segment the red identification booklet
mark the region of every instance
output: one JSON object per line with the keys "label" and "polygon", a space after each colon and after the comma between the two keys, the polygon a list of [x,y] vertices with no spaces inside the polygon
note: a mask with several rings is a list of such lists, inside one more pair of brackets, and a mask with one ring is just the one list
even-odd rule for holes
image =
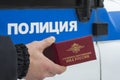
{"label": "red identification booklet", "polygon": [[79,38],[66,41],[52,44],[52,45],[43,51],[44,55],[54,62],[58,64],[63,66],[67,66],[80,63],[88,61],[95,60],[96,58],[94,47],[93,43],[92,36],[87,36]]}

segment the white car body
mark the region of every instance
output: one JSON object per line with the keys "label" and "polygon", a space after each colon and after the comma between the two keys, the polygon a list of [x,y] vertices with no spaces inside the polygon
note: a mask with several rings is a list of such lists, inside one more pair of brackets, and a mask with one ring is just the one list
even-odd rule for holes
{"label": "white car body", "polygon": [[[66,72],[62,73],[64,74],[58,75],[57,75],[54,77],[45,78],[44,80],[120,80],[120,40],[111,40],[107,41],[102,41],[94,42],[94,46],[97,58],[96,60],[85,62],[83,63],[70,66],[68,66]],[[120,11],[120,1],[118,0],[104,0],[104,5],[106,9],[108,12],[115,11]]]}
{"label": "white car body", "polygon": [[[96,52],[97,60],[95,60],[79,64],[71,66],[68,67],[66,72],[60,75],[57,75],[54,77],[43,79],[46,80],[120,80],[120,68],[119,70],[120,66],[120,40],[110,40],[108,41],[100,41],[96,43],[97,42],[94,42],[95,52]],[[120,11],[120,1],[118,0],[105,0],[104,3],[105,7],[108,12],[115,11]]]}

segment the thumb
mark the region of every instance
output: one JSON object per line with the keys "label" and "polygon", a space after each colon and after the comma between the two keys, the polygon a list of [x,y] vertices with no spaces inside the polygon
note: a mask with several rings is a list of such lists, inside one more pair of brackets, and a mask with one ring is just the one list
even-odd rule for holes
{"label": "thumb", "polygon": [[42,46],[42,50],[43,50],[51,45],[55,42],[55,38],[56,37],[53,36],[49,37],[45,39],[44,38],[41,42],[40,40],[40,45]]}

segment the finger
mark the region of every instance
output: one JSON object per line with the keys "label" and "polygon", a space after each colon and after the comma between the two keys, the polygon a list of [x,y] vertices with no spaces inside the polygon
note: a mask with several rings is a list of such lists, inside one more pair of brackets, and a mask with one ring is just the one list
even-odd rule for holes
{"label": "finger", "polygon": [[50,67],[46,70],[49,72],[52,72],[54,74],[59,74],[63,73],[66,69],[66,67],[65,66],[61,66],[57,64],[56,64],[52,61],[48,59],[48,58],[44,56],[44,60],[48,62],[46,62],[47,64],[46,65]]}
{"label": "finger", "polygon": [[43,78],[50,77],[52,77],[56,75],[50,72],[45,72],[47,73],[43,74]]}
{"label": "finger", "polygon": [[41,47],[39,47],[43,50],[51,45],[55,42],[55,37],[51,36],[52,37],[49,37],[41,41],[40,42]]}
{"label": "finger", "polygon": [[51,64],[54,66],[53,69],[51,69],[54,73],[55,74],[60,74],[64,72],[65,72],[66,68],[67,67],[61,66],[60,65],[53,63],[55,64]]}
{"label": "finger", "polygon": [[52,77],[56,75],[57,74],[51,73],[53,72],[48,72],[48,74],[49,76],[47,77]]}

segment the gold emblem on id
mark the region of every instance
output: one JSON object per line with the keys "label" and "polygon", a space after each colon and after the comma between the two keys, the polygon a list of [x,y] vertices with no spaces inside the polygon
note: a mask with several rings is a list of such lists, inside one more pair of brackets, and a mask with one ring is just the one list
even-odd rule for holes
{"label": "gold emblem on id", "polygon": [[74,44],[72,45],[71,46],[67,51],[72,51],[73,53],[77,53],[83,48],[85,47],[83,46],[82,46],[76,43],[72,43]]}

